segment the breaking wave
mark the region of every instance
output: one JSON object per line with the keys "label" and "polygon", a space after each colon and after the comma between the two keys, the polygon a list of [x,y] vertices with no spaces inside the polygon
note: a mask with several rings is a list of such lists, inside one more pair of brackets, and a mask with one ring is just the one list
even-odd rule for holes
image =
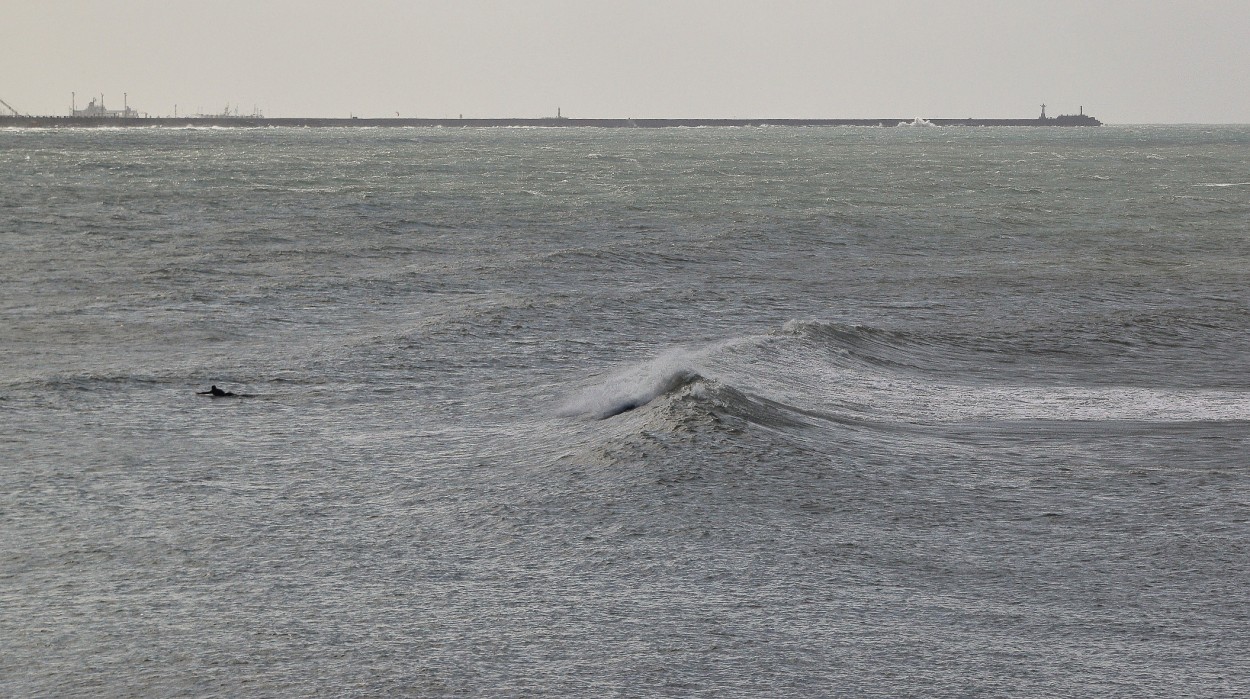
{"label": "breaking wave", "polygon": [[745,337],[693,349],[676,349],[610,374],[567,398],[557,411],[561,416],[603,420],[664,400],[661,416],[681,423],[714,415],[774,428],[820,425],[873,424],[884,426],[927,426],[934,429],[956,423],[1133,421],[1149,422],[1250,421],[1250,391],[1156,385],[1096,385],[1056,374],[1021,375],[1015,367],[1021,360],[1002,363],[975,374],[953,370],[959,353],[978,355],[961,360],[972,366],[990,354],[949,344],[926,335],[815,321],[793,321],[771,334]]}
{"label": "breaking wave", "polygon": [[672,350],[646,362],[624,368],[608,376],[599,382],[581,390],[564,401],[556,413],[568,417],[586,417],[594,419],[605,419],[633,410],[649,403],[658,397],[690,384],[702,378],[695,367],[695,355],[685,350]]}

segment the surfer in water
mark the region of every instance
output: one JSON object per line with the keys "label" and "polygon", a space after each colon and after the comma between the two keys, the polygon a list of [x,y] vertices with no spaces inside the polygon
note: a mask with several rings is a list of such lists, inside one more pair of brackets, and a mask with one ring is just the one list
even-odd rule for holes
{"label": "surfer in water", "polygon": [[225,391],[213,385],[209,391],[199,392],[196,395],[209,395],[215,397],[233,397],[237,395],[232,392]]}

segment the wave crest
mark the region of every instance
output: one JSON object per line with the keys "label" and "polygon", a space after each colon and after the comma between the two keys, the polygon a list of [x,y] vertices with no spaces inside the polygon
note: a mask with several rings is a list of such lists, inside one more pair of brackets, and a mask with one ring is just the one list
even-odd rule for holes
{"label": "wave crest", "polygon": [[597,384],[583,389],[565,400],[557,411],[558,415],[569,417],[581,416],[596,419],[606,419],[641,407],[656,399],[702,379],[698,371],[694,368],[693,357],[687,352],[678,350],[666,353],[650,361],[623,369],[607,377]]}

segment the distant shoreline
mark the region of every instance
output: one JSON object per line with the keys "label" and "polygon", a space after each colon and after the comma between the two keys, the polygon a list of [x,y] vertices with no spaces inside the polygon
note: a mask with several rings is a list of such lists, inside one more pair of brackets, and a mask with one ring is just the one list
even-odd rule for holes
{"label": "distant shoreline", "polygon": [[610,119],[538,118],[345,118],[183,117],[148,117],[134,118],[110,117],[0,116],[0,128],[115,128],[138,127],[206,127],[229,128],[302,127],[311,128],[344,127],[409,127],[480,128],[535,127],[651,128],[736,127],[828,127],[847,126],[870,127],[923,126],[980,126],[1046,127],[1099,126],[1101,122],[1087,115],[1066,115],[1045,119],[947,118],[924,119],[891,118],[856,119]]}

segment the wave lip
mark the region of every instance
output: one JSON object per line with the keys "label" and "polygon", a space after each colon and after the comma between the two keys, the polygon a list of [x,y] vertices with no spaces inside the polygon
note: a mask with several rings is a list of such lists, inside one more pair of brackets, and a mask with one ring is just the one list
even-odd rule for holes
{"label": "wave lip", "polygon": [[691,355],[684,351],[673,351],[660,356],[648,362],[626,368],[608,377],[598,384],[583,389],[566,400],[557,411],[559,415],[567,417],[579,416],[603,420],[641,407],[660,397],[704,378],[693,368]]}

